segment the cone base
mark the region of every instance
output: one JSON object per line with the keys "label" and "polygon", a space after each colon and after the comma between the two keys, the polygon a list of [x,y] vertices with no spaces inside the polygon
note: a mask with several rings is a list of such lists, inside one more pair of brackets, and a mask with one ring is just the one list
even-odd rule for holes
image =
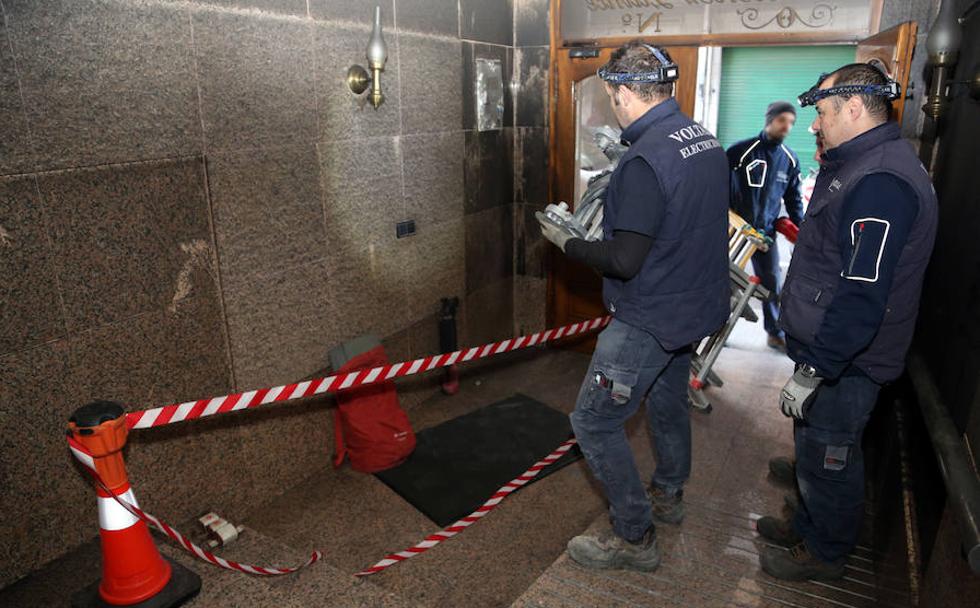
{"label": "cone base", "polygon": [[[167,557],[162,557],[170,564],[172,571],[170,581],[161,591],[151,598],[140,603],[126,605],[135,608],[175,608],[182,605],[197,595],[201,587],[201,579],[196,573]],[[72,596],[71,608],[114,608],[118,605],[107,603],[99,593],[99,581],[96,581]]]}

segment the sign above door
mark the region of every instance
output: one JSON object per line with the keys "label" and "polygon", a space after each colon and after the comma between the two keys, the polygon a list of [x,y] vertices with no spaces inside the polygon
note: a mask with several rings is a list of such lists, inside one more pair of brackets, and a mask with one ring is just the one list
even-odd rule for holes
{"label": "sign above door", "polygon": [[855,40],[876,32],[881,10],[881,0],[560,0],[560,38],[567,43],[593,42],[599,39],[616,39],[659,36],[668,37],[733,37],[765,38],[780,37],[849,40]]}

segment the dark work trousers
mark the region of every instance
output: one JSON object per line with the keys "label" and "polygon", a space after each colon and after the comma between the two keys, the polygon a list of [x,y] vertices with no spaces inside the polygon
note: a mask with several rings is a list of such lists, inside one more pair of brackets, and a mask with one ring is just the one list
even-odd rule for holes
{"label": "dark work trousers", "polygon": [[806,412],[805,421],[795,421],[794,431],[797,481],[802,499],[793,521],[794,528],[804,539],[811,554],[827,562],[840,562],[856,547],[862,524],[864,509],[864,463],[861,442],[864,430],[878,397],[880,386],[868,377],[852,369],[836,381],[826,382],[818,388],[814,401]]}
{"label": "dark work trousers", "polygon": [[691,458],[691,433],[687,389],[691,357],[691,348],[667,353],[652,335],[641,329],[614,319],[600,335],[587,375],[582,385],[571,420],[579,444],[591,470],[601,483],[605,491],[614,533],[631,542],[640,539],[653,524],[651,506],[625,434],[624,425],[638,410],[645,397],[647,417],[655,444],[656,468],[651,482],[670,495],[679,495],[690,474]]}
{"label": "dark work trousers", "polygon": [[769,298],[762,304],[765,330],[769,335],[782,338],[784,334],[778,326],[779,311],[778,306],[778,297],[782,287],[782,279],[777,246],[774,240],[767,252],[757,251],[752,258],[752,263],[755,275],[760,278],[762,286],[769,290]]}

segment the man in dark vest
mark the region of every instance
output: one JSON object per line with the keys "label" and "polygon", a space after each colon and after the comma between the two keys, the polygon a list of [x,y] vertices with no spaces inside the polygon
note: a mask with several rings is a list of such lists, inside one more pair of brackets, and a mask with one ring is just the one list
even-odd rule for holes
{"label": "man in dark vest", "polygon": [[812,125],[824,142],[821,169],[799,236],[782,295],[781,324],[786,333],[789,354],[797,369],[780,394],[782,413],[794,417],[796,474],[801,500],[791,522],[770,517],[761,518],[756,525],[762,536],[791,550],[764,549],[760,559],[762,568],[774,577],[790,580],[842,578],[846,558],[858,540],[864,507],[864,468],[861,437],[882,385],[900,376],[914,329],[923,277],[933,246],[937,222],[937,200],[931,182],[911,145],[901,138],[899,124],[889,120],[890,101],[898,97],[898,85],[869,64],[851,64],[821,78],[817,85],[799,98],[802,105],[816,105],[817,117]]}
{"label": "man in dark vest", "polygon": [[[628,148],[612,175],[604,203],[603,240],[591,242],[574,238],[542,220],[542,233],[569,256],[598,270],[603,276],[603,300],[614,320],[601,334],[570,421],[591,470],[603,486],[609,505],[611,530],[573,538],[567,547],[571,558],[585,567],[654,570],[660,562],[653,519],[678,525],[684,517],[682,489],[689,476],[691,463],[691,431],[686,391],[693,344],[722,327],[729,313],[727,233],[728,168],[724,150],[712,134],[683,114],[672,95],[678,68],[663,49],[634,41],[617,50],[599,72]],[[655,440],[657,468],[647,489],[641,481],[623,427],[646,398],[650,430]]]}
{"label": "man in dark vest", "polygon": [[[752,226],[772,239],[776,236],[775,223],[784,205],[790,220],[797,225],[802,221],[803,207],[798,156],[783,143],[796,123],[796,109],[786,101],[775,101],[767,107],[764,129],[757,136],[737,142],[726,151],[731,171],[731,189],[730,208]],[[781,281],[778,250],[774,242],[768,251],[757,251],[752,258],[753,269],[770,295],[763,305],[764,321],[768,346],[785,351],[785,342],[782,330],[778,326],[778,297]]]}

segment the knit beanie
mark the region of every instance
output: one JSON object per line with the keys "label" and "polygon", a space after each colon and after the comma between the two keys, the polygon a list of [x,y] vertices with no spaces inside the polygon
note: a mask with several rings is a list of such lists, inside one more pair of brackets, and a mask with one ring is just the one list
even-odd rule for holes
{"label": "knit beanie", "polygon": [[775,101],[768,105],[766,113],[766,121],[765,123],[767,126],[779,115],[786,112],[792,113],[796,117],[796,109],[791,103],[784,101]]}

